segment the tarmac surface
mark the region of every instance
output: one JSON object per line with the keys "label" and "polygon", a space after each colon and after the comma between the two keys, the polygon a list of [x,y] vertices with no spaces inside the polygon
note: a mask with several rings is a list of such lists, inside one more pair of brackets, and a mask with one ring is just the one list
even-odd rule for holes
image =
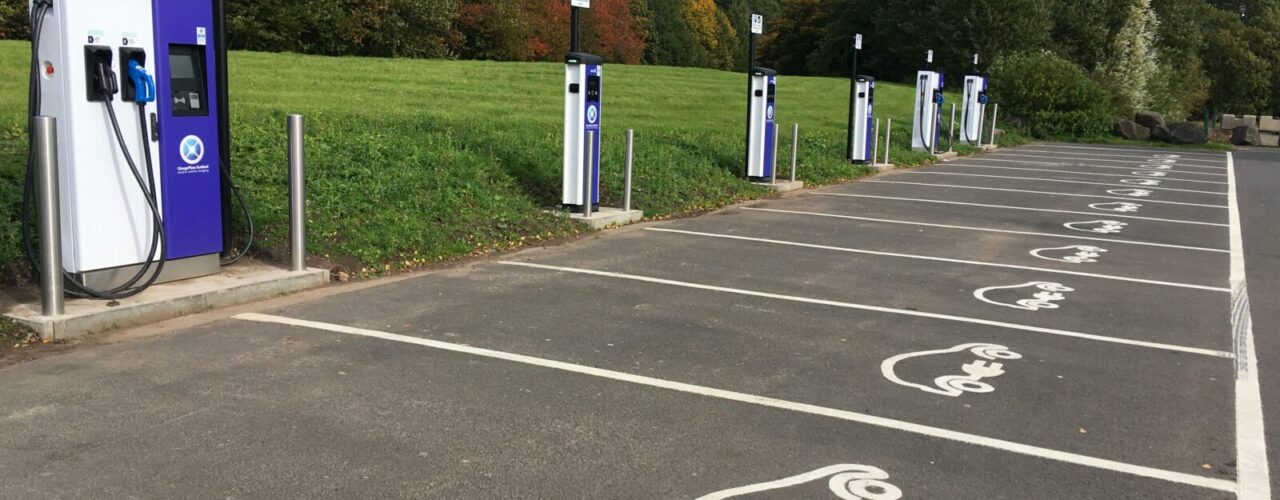
{"label": "tarmac surface", "polygon": [[1252,149],[1228,153],[1038,143],[737,207],[700,217],[637,226],[575,242],[339,293],[257,306],[231,318],[86,348],[0,369],[0,498],[856,498],[871,500],[906,498],[1216,498],[1264,499],[1280,489],[1280,369],[1280,279],[1280,151]]}

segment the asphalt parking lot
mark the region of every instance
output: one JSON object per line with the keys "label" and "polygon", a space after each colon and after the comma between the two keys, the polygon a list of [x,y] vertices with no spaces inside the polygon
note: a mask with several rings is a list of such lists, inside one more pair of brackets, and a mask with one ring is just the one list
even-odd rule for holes
{"label": "asphalt parking lot", "polygon": [[[759,202],[690,219],[653,223],[356,291],[259,310],[197,327],[72,352],[0,370],[0,471],[0,498],[278,498],[925,498],[1269,498],[1270,487],[1262,422],[1272,423],[1279,379],[1266,370],[1280,354],[1274,307],[1280,243],[1274,215],[1280,154],[1247,150],[1232,154],[1040,143]],[[1257,318],[1247,315],[1246,271]]]}

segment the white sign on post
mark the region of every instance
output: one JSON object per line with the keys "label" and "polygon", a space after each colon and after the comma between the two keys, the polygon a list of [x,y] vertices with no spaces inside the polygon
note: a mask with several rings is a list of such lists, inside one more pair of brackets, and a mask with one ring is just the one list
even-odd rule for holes
{"label": "white sign on post", "polygon": [[753,34],[762,35],[764,31],[764,24],[763,15],[753,14],[751,20],[751,31]]}
{"label": "white sign on post", "polygon": [[928,50],[927,53],[927,63],[932,63],[933,61],[934,55],[934,51],[932,50]]}
{"label": "white sign on post", "polygon": [[571,6],[581,8],[590,8],[590,0],[571,0]]}
{"label": "white sign on post", "polygon": [[979,63],[979,54],[977,53],[975,53],[973,57],[973,62],[974,66],[977,66]]}
{"label": "white sign on post", "polygon": [[863,36],[860,34],[856,34],[855,39],[855,50],[862,50],[863,40]]}

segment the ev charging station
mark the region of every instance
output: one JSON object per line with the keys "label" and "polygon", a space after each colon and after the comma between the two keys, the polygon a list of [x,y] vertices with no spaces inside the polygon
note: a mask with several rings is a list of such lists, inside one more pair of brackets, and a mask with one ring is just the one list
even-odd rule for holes
{"label": "ev charging station", "polygon": [[874,139],[873,135],[875,78],[861,75],[855,79],[855,92],[853,104],[853,117],[850,141],[851,142],[850,157],[851,162],[862,164],[870,163],[874,161],[872,148]]}
{"label": "ev charging station", "polygon": [[601,128],[602,110],[602,59],[598,56],[579,51],[579,9],[590,8],[590,0],[571,0],[571,50],[566,54],[565,63],[566,77],[564,119],[564,156],[562,186],[562,205],[572,211],[588,214],[599,205]]}
{"label": "ev charging station", "polygon": [[983,124],[985,119],[985,113],[988,102],[988,93],[989,75],[977,71],[978,55],[974,55],[974,70],[972,74],[966,76],[964,81],[961,126],[961,140],[969,145],[981,146]]}
{"label": "ev charging station", "polygon": [[219,273],[224,246],[222,180],[226,134],[219,89],[226,76],[214,73],[222,66],[221,53],[215,50],[215,6],[212,0],[35,0],[31,1],[33,44],[31,114],[55,117],[57,128],[62,257],[66,279],[74,294],[106,299],[129,297],[155,283]]}
{"label": "ev charging station", "polygon": [[[562,205],[583,212],[588,190],[592,209],[599,204],[600,157],[602,105],[602,60],[599,56],[571,51],[566,56],[566,73],[564,143],[564,168]],[[589,179],[591,186],[585,186]]]}
{"label": "ev charging station", "polygon": [[874,102],[875,78],[858,74],[858,57],[862,47],[863,38],[862,34],[856,34],[852,54],[852,62],[848,132],[847,156],[852,163],[863,164],[874,162],[872,147],[874,142],[872,127],[874,117]]}
{"label": "ev charging station", "polygon": [[776,98],[777,76],[775,70],[757,67],[751,70],[750,112],[747,175],[750,180],[760,182],[768,182],[774,174],[777,130],[775,118],[776,114]]}
{"label": "ev charging station", "polygon": [[941,108],[944,103],[943,87],[944,83],[944,75],[929,68],[933,61],[933,51],[929,50],[927,57],[927,68],[918,72],[914,110],[914,119],[912,135],[912,149],[932,153],[936,151],[940,130]]}

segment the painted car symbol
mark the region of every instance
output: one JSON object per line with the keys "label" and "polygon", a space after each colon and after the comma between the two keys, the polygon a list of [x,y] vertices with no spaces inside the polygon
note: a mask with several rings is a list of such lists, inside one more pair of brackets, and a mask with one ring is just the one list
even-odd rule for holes
{"label": "painted car symbol", "polygon": [[1066,228],[1078,231],[1105,234],[1110,234],[1121,233],[1128,223],[1110,220],[1098,220],[1096,221],[1090,221],[1069,223],[1063,224]]}
{"label": "painted car symbol", "polygon": [[1168,173],[1164,171],[1145,170],[1133,171],[1132,175],[1138,176],[1153,177],[1167,177]]}
{"label": "painted car symbol", "polygon": [[[1058,309],[1059,305],[1055,303],[1066,299],[1065,292],[1074,292],[1073,288],[1067,287],[1059,283],[1038,281],[1016,285],[987,287],[977,290],[973,293],[974,297],[984,302],[994,305],[1016,309],[1031,311],[1037,311],[1043,309]],[[1030,288],[1035,291],[1030,298],[1019,299],[1011,303],[1000,302],[989,297],[996,292],[1007,290],[1016,290],[1025,288]]]}
{"label": "painted car symbol", "polygon": [[702,496],[697,500],[722,500],[792,487],[820,480],[827,479],[827,486],[835,497],[846,500],[900,500],[903,495],[901,489],[887,482],[890,476],[887,472],[877,467],[853,464],[837,464],[794,476],[767,482],[724,490]]}
{"label": "painted car symbol", "polygon": [[1129,202],[1112,202],[1110,203],[1100,203],[1088,205],[1089,207],[1096,210],[1100,210],[1125,213],[1138,212],[1143,206],[1142,204]]}
{"label": "painted car symbol", "polygon": [[1143,164],[1139,168],[1149,169],[1168,170],[1172,169],[1173,165],[1163,165]]}
{"label": "painted car symbol", "polygon": [[1161,185],[1162,181],[1154,179],[1122,179],[1120,182],[1128,184],[1140,185],[1145,186],[1157,186]]}
{"label": "painted car symbol", "polygon": [[[1031,251],[1030,254],[1035,257],[1046,260],[1078,264],[1085,263],[1096,263],[1099,259],[1107,250],[1096,246],[1082,245],[1074,245],[1070,246],[1049,248],[1042,248]],[[1052,254],[1058,254],[1063,256],[1055,256]]]}
{"label": "painted car symbol", "polygon": [[1143,197],[1141,198],[1150,197],[1153,193],[1153,191],[1144,189],[1119,189],[1115,190],[1108,190],[1107,193],[1120,196],[1139,197]]}
{"label": "painted car symbol", "polygon": [[[896,384],[914,388],[930,393],[952,397],[958,397],[966,393],[989,393],[994,391],[995,387],[981,379],[997,377],[1005,373],[1002,363],[993,361],[1019,360],[1022,355],[1012,351],[1006,346],[988,343],[970,343],[960,345],[947,349],[923,351],[898,355],[887,359],[881,365],[882,373],[887,379]],[[935,378],[932,385],[914,383],[902,379],[896,373],[897,364],[910,359],[964,352],[967,351],[980,359],[960,366],[965,375],[949,375]]]}
{"label": "painted car symbol", "polygon": [[202,160],[205,153],[204,144],[200,138],[194,135],[188,135],[180,142],[180,157],[189,165],[194,165],[198,163]]}

